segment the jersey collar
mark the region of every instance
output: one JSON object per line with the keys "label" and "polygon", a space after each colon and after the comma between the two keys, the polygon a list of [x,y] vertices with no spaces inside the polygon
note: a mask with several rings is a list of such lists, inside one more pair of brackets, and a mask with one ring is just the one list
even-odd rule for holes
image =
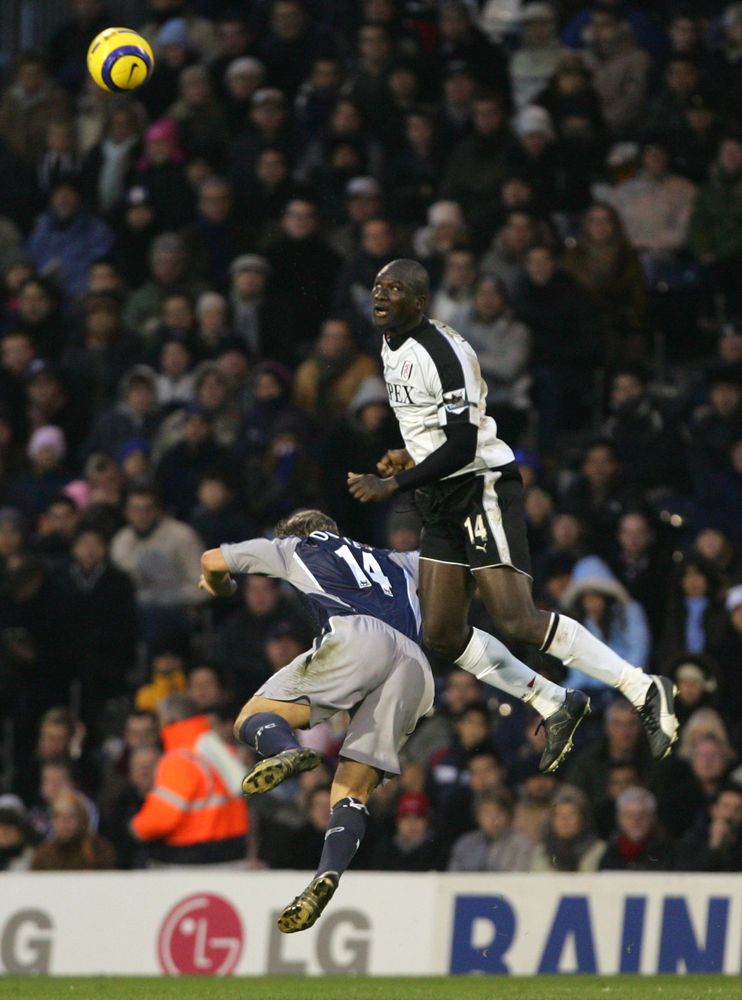
{"label": "jersey collar", "polygon": [[384,335],[385,343],[390,350],[395,351],[399,349],[410,337],[414,338],[430,325],[429,319],[423,315],[419,324],[404,334],[400,335],[395,335],[393,331],[385,330]]}

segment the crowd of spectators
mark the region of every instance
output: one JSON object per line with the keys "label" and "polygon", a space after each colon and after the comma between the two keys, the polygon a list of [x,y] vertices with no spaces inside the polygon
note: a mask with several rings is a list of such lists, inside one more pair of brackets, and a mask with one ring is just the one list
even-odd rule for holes
{"label": "crowd of spectators", "polygon": [[[572,755],[555,776],[537,773],[543,738],[530,711],[437,661],[438,708],[409,741],[402,775],[379,789],[358,866],[392,869],[517,870],[675,869],[742,870],[742,131],[742,3],[713,2],[342,0],[254,0],[229,7],[213,0],[143,0],[138,25],[157,53],[153,78],[134,94],[106,94],[87,77],[84,56],[91,37],[118,18],[104,0],[74,0],[68,19],[34,51],[20,52],[0,92],[0,460],[0,869],[143,867],[155,856],[129,833],[161,764],[161,704],[182,697],[226,744],[235,710],[265,678],[310,645],[313,629],[291,592],[267,577],[248,578],[231,601],[211,602],[197,586],[201,550],[269,532],[278,518],[301,506],[321,506],[358,540],[410,551],[417,546],[419,523],[409,497],[392,507],[356,504],[346,493],[345,473],[371,471],[384,451],[401,443],[380,375],[378,335],[370,322],[370,289],[378,268],[397,256],[414,256],[429,268],[433,290],[430,315],[453,325],[476,347],[489,389],[489,406],[522,469],[537,603],[569,612],[634,664],[675,678],[682,730],[677,754],[653,764],[635,713],[603,687],[590,688],[594,710]],[[313,868],[329,817],[329,771],[344,731],[342,718],[302,736],[324,751],[329,764],[250,803],[249,865]],[[528,653],[530,664],[564,682],[559,663]],[[590,681],[570,672],[565,681],[585,689]]]}

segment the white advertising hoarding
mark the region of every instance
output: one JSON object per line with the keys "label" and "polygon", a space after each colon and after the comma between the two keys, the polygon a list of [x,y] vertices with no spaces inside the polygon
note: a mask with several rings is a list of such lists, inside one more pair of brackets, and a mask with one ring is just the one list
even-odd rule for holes
{"label": "white advertising hoarding", "polygon": [[274,927],[277,914],[310,879],[309,872],[215,872],[183,869],[171,872],[22,874],[0,877],[0,972],[19,974],[239,975],[351,973],[373,975],[480,973],[526,975],[557,972],[642,973],[724,972],[738,974],[742,971],[742,875],[647,874],[548,875],[349,873],[317,926],[304,933],[284,936]]}

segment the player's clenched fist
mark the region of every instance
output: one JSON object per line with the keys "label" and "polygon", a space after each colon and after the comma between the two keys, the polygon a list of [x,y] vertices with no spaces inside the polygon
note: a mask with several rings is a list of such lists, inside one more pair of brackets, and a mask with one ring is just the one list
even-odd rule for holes
{"label": "player's clenched fist", "polygon": [[377,469],[382,476],[391,476],[398,472],[414,467],[415,463],[409,453],[406,449],[393,449],[387,451],[377,464]]}
{"label": "player's clenched fist", "polygon": [[398,485],[393,477],[382,479],[372,474],[360,475],[353,473],[348,473],[348,485],[349,491],[353,497],[363,503],[384,501],[388,499],[398,491]]}

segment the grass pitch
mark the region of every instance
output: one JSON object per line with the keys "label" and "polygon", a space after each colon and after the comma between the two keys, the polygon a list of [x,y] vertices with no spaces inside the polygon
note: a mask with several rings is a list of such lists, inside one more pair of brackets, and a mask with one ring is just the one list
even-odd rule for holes
{"label": "grass pitch", "polygon": [[61,977],[49,978],[0,976],[0,999],[5,1000],[175,1000],[332,1000],[717,1000],[738,1000],[740,993],[739,977],[699,976],[606,977],[565,975],[528,978],[473,977],[399,978],[301,977],[166,978],[108,977]]}

